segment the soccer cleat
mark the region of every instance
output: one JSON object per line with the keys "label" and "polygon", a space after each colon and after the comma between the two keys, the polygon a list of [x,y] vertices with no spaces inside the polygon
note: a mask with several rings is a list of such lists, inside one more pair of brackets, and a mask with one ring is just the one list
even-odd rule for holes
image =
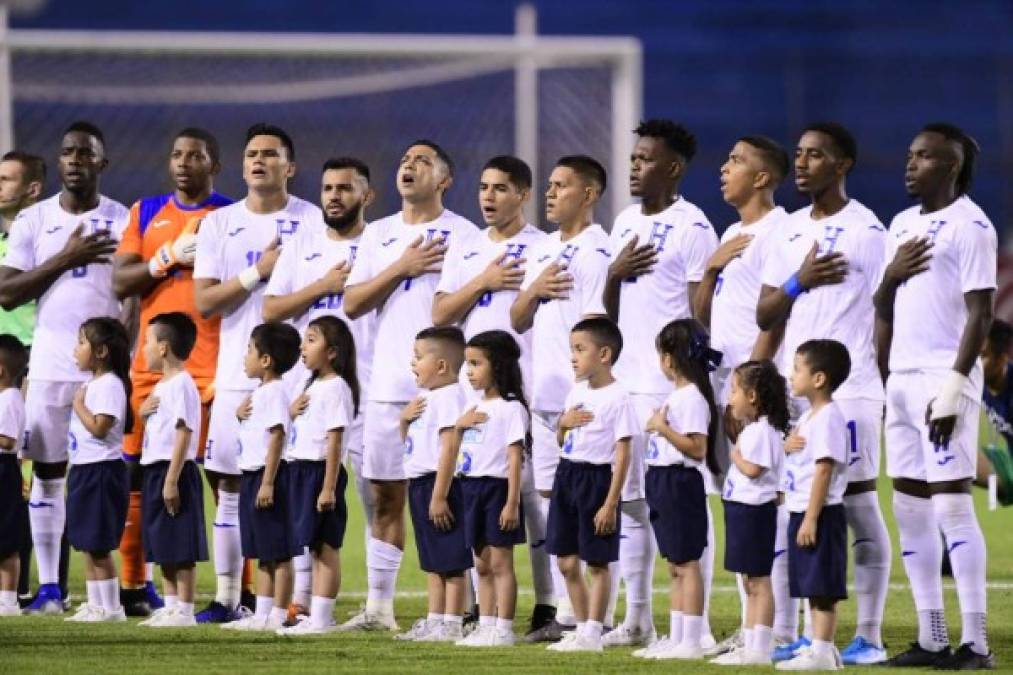
{"label": "soccer cleat", "polygon": [[800,649],[811,647],[811,640],[804,636],[802,636],[793,642],[775,647],[772,653],[772,661],[776,663],[794,658]]}
{"label": "soccer cleat", "polygon": [[441,622],[426,634],[416,639],[417,642],[451,642],[455,643],[464,639],[463,625],[459,623]]}
{"label": "soccer cleat", "polygon": [[22,611],[20,607],[16,604],[12,605],[7,605],[3,604],[5,605],[0,605],[0,617],[18,616],[22,616]]}
{"label": "soccer cleat", "polygon": [[245,607],[248,611],[252,613],[255,611],[256,603],[256,595],[250,590],[242,589],[240,596],[240,606]]}
{"label": "soccer cleat", "polygon": [[24,608],[23,613],[28,614],[58,615],[64,613],[63,598],[58,585],[54,583],[48,583],[40,586],[34,598],[30,604]]}
{"label": "soccer cleat", "polygon": [[151,609],[156,611],[165,607],[164,599],[160,596],[153,581],[148,581],[145,583],[144,592],[145,598]]}
{"label": "soccer cleat", "polygon": [[298,622],[292,625],[282,627],[275,631],[277,635],[288,637],[316,636],[329,634],[337,630],[337,626],[333,625],[327,626],[318,626],[312,621],[307,619]]}
{"label": "soccer cleat", "polygon": [[722,655],[736,649],[744,647],[744,635],[740,627],[723,640],[706,650],[704,656],[709,658]]}
{"label": "soccer cleat", "polygon": [[302,620],[308,617],[309,613],[308,609],[303,604],[292,602],[288,607],[286,619],[286,625],[290,627],[302,622]]}
{"label": "soccer cleat", "polygon": [[643,646],[648,645],[656,640],[656,633],[653,627],[648,631],[645,631],[638,626],[630,627],[622,624],[611,631],[602,636],[602,644],[604,648],[620,646]]}
{"label": "soccer cleat", "polygon": [[885,662],[885,665],[891,667],[933,667],[938,665],[944,660],[949,658],[952,654],[950,647],[948,645],[937,651],[931,651],[925,649],[916,641],[911,643],[911,645],[909,649],[896,655]]}
{"label": "soccer cleat", "polygon": [[881,663],[887,660],[887,653],[885,647],[879,647],[860,636],[856,636],[841,652],[841,655],[844,665],[869,665]]}
{"label": "soccer cleat", "polygon": [[364,609],[339,626],[337,630],[342,632],[353,631],[398,631],[399,627],[392,614],[388,615],[368,612]]}
{"label": "soccer cleat", "polygon": [[794,671],[840,670],[844,667],[836,648],[822,654],[818,654],[810,647],[801,647],[793,658],[779,662],[775,666],[777,670]]}
{"label": "soccer cleat", "polygon": [[533,609],[527,633],[531,633],[540,629],[554,620],[556,616],[556,606],[541,604],[536,604]]}
{"label": "soccer cleat", "polygon": [[212,601],[206,608],[195,614],[195,619],[197,623],[212,623],[223,624],[236,621],[246,617],[238,610],[231,610],[217,601]]}
{"label": "soccer cleat", "polygon": [[935,666],[936,670],[994,670],[996,666],[996,660],[993,652],[983,655],[973,651],[970,643],[964,643],[949,656],[939,659]]}
{"label": "soccer cleat", "polygon": [[549,645],[546,650],[567,653],[576,652],[583,652],[602,653],[603,649],[601,639],[577,633],[578,632],[569,632],[559,642]]}
{"label": "soccer cleat", "polygon": [[400,641],[417,641],[424,637],[437,628],[442,622],[431,622],[426,618],[419,618],[412,626],[409,630],[394,636],[394,639]]}
{"label": "soccer cleat", "polygon": [[455,645],[465,647],[489,647],[496,646],[495,642],[496,636],[496,627],[493,625],[480,625],[468,635],[462,639],[455,642]]}
{"label": "soccer cleat", "polygon": [[154,611],[148,618],[143,620],[138,623],[138,626],[145,627],[152,627],[156,625],[161,618],[173,611],[174,610],[164,607]]}
{"label": "soccer cleat", "polygon": [[560,623],[554,618],[537,630],[527,633],[522,640],[527,643],[550,642],[557,642],[562,639],[564,635],[575,630],[577,626],[571,625],[565,625]]}
{"label": "soccer cleat", "polygon": [[131,589],[121,588],[119,594],[120,601],[127,616],[134,617],[150,617],[154,609],[149,603],[145,587]]}

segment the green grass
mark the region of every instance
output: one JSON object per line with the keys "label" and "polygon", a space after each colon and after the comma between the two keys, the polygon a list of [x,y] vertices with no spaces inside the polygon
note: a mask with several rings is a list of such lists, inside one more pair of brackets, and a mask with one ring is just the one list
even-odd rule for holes
{"label": "green grass", "polygon": [[[471,650],[445,645],[394,643],[388,636],[336,634],[316,639],[290,640],[269,635],[228,633],[215,626],[183,630],[149,630],[130,624],[73,625],[53,617],[30,618],[0,619],[1,662],[6,672],[143,673],[294,672],[342,671],[353,672],[469,672],[538,673],[667,671],[728,673],[729,669],[698,663],[647,662],[630,657],[628,648],[609,652],[602,656],[553,654],[539,645],[490,650]],[[987,511],[984,493],[977,491],[976,506],[988,544],[990,638],[1001,669],[1011,670],[1013,655],[1013,537],[1009,537],[1011,511]],[[344,581],[336,612],[339,621],[359,607],[365,588],[362,518],[351,487],[348,493],[350,520],[343,557]],[[712,502],[718,523],[718,562],[710,618],[715,635],[720,639],[736,627],[739,615],[733,577],[720,569],[723,537],[719,501]],[[890,590],[883,633],[891,653],[903,649],[916,633],[915,612],[907,586]],[[396,612],[403,626],[425,613],[424,576],[419,572],[413,545],[410,541],[399,579],[398,590],[411,595],[396,600]],[[522,591],[518,606],[518,631],[529,614],[534,598],[522,589],[531,589],[526,548],[517,547],[517,568]],[[853,634],[855,617],[853,600],[842,603],[837,643],[844,646]],[[959,607],[950,583],[945,594],[952,640],[959,640]],[[655,617],[659,630],[667,629],[667,605],[665,593],[655,593]],[[209,563],[200,568],[199,591],[206,596],[213,593],[214,573]],[[895,544],[897,540],[892,523],[889,487],[884,480],[880,495]],[[71,587],[76,597],[81,597],[83,586],[79,556],[75,556]],[[896,549],[891,579],[900,586],[906,582]],[[659,564],[654,588],[663,589],[666,581]]]}

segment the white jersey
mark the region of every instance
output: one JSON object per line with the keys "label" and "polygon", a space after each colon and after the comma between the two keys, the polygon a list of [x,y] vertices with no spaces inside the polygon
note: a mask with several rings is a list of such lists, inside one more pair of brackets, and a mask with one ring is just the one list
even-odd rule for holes
{"label": "white jersey", "polygon": [[243,471],[257,471],[265,466],[269,441],[272,436],[272,430],[281,427],[287,440],[290,421],[288,392],[282,380],[278,379],[261,385],[252,392],[250,417],[240,422],[239,438],[240,446],[239,468]]}
{"label": "white jersey", "polygon": [[122,460],[123,440],[127,399],[124,386],[120,379],[110,371],[83,384],[86,388],[84,400],[85,407],[95,416],[104,415],[114,418],[114,422],[104,438],[100,439],[92,435],[85,427],[76,413],[72,411],[68,435],[68,447],[69,461],[71,465],[93,463],[114,460]]}
{"label": "white jersey", "polygon": [[561,233],[557,231],[543,238],[534,245],[529,256],[522,290],[529,288],[547,266],[555,262],[573,277],[573,287],[566,298],[540,301],[535,313],[530,339],[537,348],[532,351],[532,410],[555,412],[563,411],[565,395],[575,383],[570,360],[570,332],[573,326],[588,315],[604,315],[603,294],[611,257],[608,237],[599,224],[593,224],[566,241],[561,241]]}
{"label": "white jersey", "polygon": [[730,261],[718,276],[711,306],[711,346],[723,354],[721,365],[722,369],[732,369],[749,359],[760,331],[756,323],[756,311],[762,284],[762,275],[771,255],[777,255],[777,249],[772,243],[784,225],[788,215],[782,207],[776,207],[761,219],[747,226],[739,222],[726,229],[721,238],[722,245],[740,234],[752,235],[752,239],[740,256]]}
{"label": "white jersey", "polygon": [[285,458],[291,460],[323,461],[327,459],[328,448],[327,437],[330,431],[343,430],[339,457],[340,461],[347,446],[348,430],[354,417],[354,407],[351,389],[342,377],[336,376],[326,380],[315,380],[305,391],[309,401],[305,410],[292,421]]}
{"label": "white jersey", "polygon": [[651,273],[621,281],[618,325],[624,337],[624,347],[613,372],[633,393],[667,394],[673,388],[658,366],[655,339],[662,328],[671,321],[691,317],[692,309],[688,293],[688,284],[698,282],[703,278],[707,261],[718,245],[718,238],[707,218],[700,209],[681,197],[662,212],[651,216],[643,215],[639,204],[630,205],[617,216],[610,238],[614,256],[636,235],[639,245],[652,244],[659,259]]}
{"label": "white jersey", "polygon": [[426,403],[423,412],[409,425],[404,443],[404,471],[407,478],[416,478],[437,471],[441,450],[441,432],[454,427],[464,409],[465,401],[464,391],[458,383],[454,382],[434,390],[425,390],[420,393]]}
{"label": "white jersey", "polygon": [[[488,415],[488,420],[472,428],[465,430],[462,437],[458,462],[458,473],[471,477],[486,477],[509,478],[508,446],[518,444],[523,447],[530,428],[530,417],[520,401],[498,398],[490,400],[480,400],[474,404],[478,411]],[[462,413],[472,406],[468,404],[462,409]]]}
{"label": "white jersey", "polygon": [[[112,265],[94,263],[66,271],[39,297],[29,366],[30,380],[81,382],[88,378],[77,366],[72,356],[80,325],[87,319],[100,316],[118,317],[120,305],[112,290]],[[77,227],[83,225],[82,237],[104,230],[116,241],[120,239],[129,219],[129,211],[122,204],[100,195],[97,207],[80,215],[69,213],[60,206],[58,194],[21,211],[12,223],[8,249],[3,266],[23,271],[31,271],[59,253]]]}
{"label": "white jersey", "polygon": [[25,403],[19,388],[11,386],[0,392],[0,436],[11,439],[14,443],[10,450],[0,448],[0,454],[17,454],[21,447],[26,425],[26,416]]}
{"label": "white jersey", "polygon": [[[244,270],[257,262],[265,248],[276,238],[280,238],[283,249],[300,229],[320,227],[321,217],[319,208],[309,202],[290,195],[284,209],[268,214],[252,213],[243,200],[210,212],[203,218],[198,232],[194,279],[213,279],[223,283],[237,276]],[[242,365],[248,341],[253,328],[262,323],[262,308],[266,285],[262,283],[257,285],[245,301],[222,312],[219,353],[215,381],[217,390],[253,390],[257,385],[257,381],[246,376]]]}
{"label": "white jersey", "polygon": [[[155,386],[151,395],[159,398],[159,407],[145,422],[143,446],[140,464],[146,465],[162,461],[171,461],[180,423],[191,432],[188,446],[184,455],[184,460],[196,460],[201,426],[201,401],[199,392],[190,374],[184,370],[168,379],[162,379]],[[136,419],[134,424],[141,423]]]}
{"label": "white jersey", "polygon": [[744,504],[761,505],[775,500],[780,489],[783,471],[784,457],[784,436],[768,422],[767,417],[762,417],[743,428],[737,439],[736,446],[739,450],[743,459],[764,469],[757,478],[750,478],[743,474],[734,463],[730,463],[722,494],[723,499]]}
{"label": "white jersey", "polygon": [[[889,363],[891,372],[922,370],[952,370],[967,319],[964,293],[997,288],[997,237],[995,229],[981,209],[965,195],[949,206],[933,213],[921,214],[918,205],[906,210],[896,216],[891,224],[887,247],[887,258],[891,261],[900,244],[917,237],[928,238],[933,244],[928,270],[909,279],[898,288],[894,307],[893,337]],[[975,400],[980,399],[983,388],[982,366],[977,362],[971,372],[971,386],[965,394]]]}
{"label": "white jersey", "polygon": [[763,285],[779,287],[798,271],[815,242],[819,245],[818,256],[841,252],[848,265],[847,276],[842,283],[818,287],[803,293],[795,300],[786,323],[781,372],[787,376],[791,371],[795,353],[799,345],[810,339],[834,339],[845,345],[851,360],[850,376],[834,394],[837,399],[884,400],[884,388],[878,369],[873,338],[875,315],[873,301],[885,264],[886,230],[870,210],[852,198],[837,214],[818,220],[810,218],[811,206],[793,212],[775,236],[763,277]]}
{"label": "white jersey", "polygon": [[576,408],[593,413],[593,419],[587,424],[567,431],[560,452],[561,459],[600,465],[613,465],[615,460],[617,442],[630,438],[639,431],[629,392],[617,381],[600,388],[591,388],[586,380],[575,384],[566,397],[564,410]]}
{"label": "white jersey", "polygon": [[[432,303],[439,278],[439,274],[425,274],[402,281],[378,309],[374,348],[374,353],[380,356],[374,363],[368,395],[369,400],[381,402],[398,402],[411,400],[418,392],[410,368],[415,337],[419,331],[432,325]],[[443,239],[449,247],[447,258],[455,247],[463,245],[479,231],[473,223],[445,208],[434,221],[412,225],[404,223],[402,211],[372,223],[365,231],[361,240],[355,264],[347,281],[347,287],[370,281],[399,259],[405,250],[419,238],[426,240]]]}
{"label": "white jersey", "polygon": [[[688,384],[673,390],[664,403],[667,407],[667,421],[670,427],[679,434],[688,435],[692,434],[709,435],[710,409],[706,400],[695,385]],[[645,460],[648,466],[667,466],[678,465],[702,469],[704,463],[690,457],[679,450],[660,434],[652,432],[649,436]]]}
{"label": "white jersey", "polygon": [[848,429],[843,415],[836,402],[831,401],[814,414],[810,408],[800,418],[794,433],[805,439],[805,447],[801,450],[787,455],[784,464],[784,479],[782,485],[788,511],[799,513],[808,509],[816,462],[827,457],[833,461],[832,476],[824,505],[841,504],[848,483],[846,470],[848,459]]}

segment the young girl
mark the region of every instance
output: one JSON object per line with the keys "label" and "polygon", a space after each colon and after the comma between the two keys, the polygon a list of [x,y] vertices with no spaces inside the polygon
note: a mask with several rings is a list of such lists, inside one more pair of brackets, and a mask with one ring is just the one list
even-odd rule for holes
{"label": "young girl", "polygon": [[646,429],[651,434],[645,459],[648,466],[645,489],[652,524],[662,556],[668,561],[671,580],[670,595],[671,624],[669,637],[634,652],[635,656],[657,659],[695,659],[704,656],[700,642],[703,625],[704,598],[700,559],[707,542],[707,515],[705,490],[700,466],[704,461],[712,472],[718,473],[714,449],[717,415],[709,374],[721,356],[709,347],[707,334],[693,319],[672,321],[662,329],[656,340],[662,371],[676,387],[665,403],[648,421]]}
{"label": "young girl", "polygon": [[79,368],[94,375],[75,393],[68,437],[70,471],[67,488],[67,533],[69,542],[76,550],[84,551],[87,601],[68,621],[79,622],[126,621],[119,598],[119,583],[111,551],[118,548],[125,524],[129,491],[127,469],[122,457],[123,433],[132,430],[133,416],[128,403],[131,391],[130,373],[130,343],[126,330],[118,320],[106,317],[95,317],[84,322],[80,328],[74,356]]}
{"label": "young girl", "polygon": [[347,513],[344,494],[348,478],[342,459],[344,433],[358,412],[360,391],[356,371],[355,344],[347,325],[336,316],[324,315],[310,322],[306,330],[301,349],[302,361],[311,374],[305,390],[291,403],[290,412],[293,420],[286,456],[290,471],[291,510],[297,545],[309,547],[312,555],[312,591],[309,618],[277,632],[283,635],[317,635],[333,631],[333,610],[340,583],[340,553],[347,521]]}
{"label": "young girl", "polygon": [[459,450],[458,465],[463,496],[465,538],[474,555],[478,575],[479,627],[457,645],[472,647],[507,646],[514,644],[513,622],[516,602],[517,584],[513,564],[513,546],[524,543],[523,514],[520,502],[520,476],[523,451],[529,431],[529,417],[519,364],[520,350],[515,340],[505,331],[495,330],[476,334],[467,344],[465,354],[467,378],[472,388],[481,394],[481,399],[461,416],[455,428]]}
{"label": "young girl", "polygon": [[789,422],[786,382],[772,362],[768,360],[743,362],[733,373],[729,403],[733,417],[743,425],[730,456],[731,461],[723,492],[726,533],[725,569],[742,575],[747,595],[743,645],[711,661],[721,665],[770,665],[773,637],[774,600],[770,577],[773,564],[777,521],[777,497],[784,458],[783,445]]}

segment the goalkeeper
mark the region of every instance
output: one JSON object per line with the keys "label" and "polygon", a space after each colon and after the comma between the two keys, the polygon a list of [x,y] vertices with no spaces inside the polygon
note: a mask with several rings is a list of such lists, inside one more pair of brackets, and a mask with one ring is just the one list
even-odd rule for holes
{"label": "goalkeeper", "polygon": [[1009,354],[1013,341],[1013,326],[996,318],[992,324],[982,355],[985,385],[983,394],[982,427],[979,437],[980,446],[975,484],[983,487],[987,485],[988,475],[993,472],[997,477],[999,502],[1005,506],[1013,503],[1013,416],[1013,369],[1009,364]]}

